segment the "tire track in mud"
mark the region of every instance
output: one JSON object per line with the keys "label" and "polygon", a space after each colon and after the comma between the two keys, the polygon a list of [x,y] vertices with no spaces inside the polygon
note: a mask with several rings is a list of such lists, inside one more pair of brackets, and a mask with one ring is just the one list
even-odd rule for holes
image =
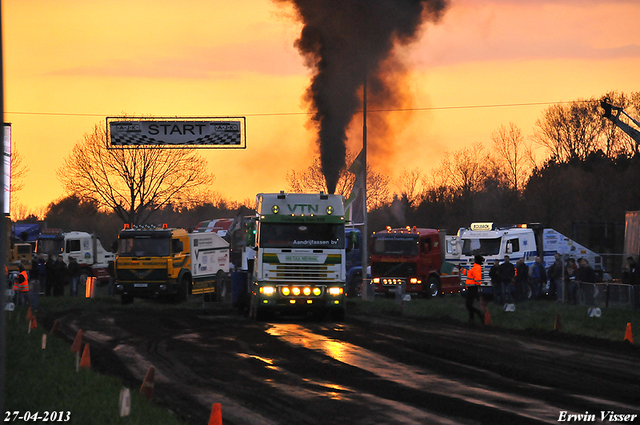
{"label": "tire track in mud", "polygon": [[[473,329],[435,322],[421,323],[399,320],[395,324],[364,318],[348,317],[346,324],[331,325],[301,320],[277,320],[272,323],[255,322],[230,312],[174,308],[169,310],[135,309],[116,309],[107,312],[75,311],[65,317],[65,332],[69,335],[82,328],[92,344],[92,355],[103,372],[121,376],[134,388],[139,387],[149,365],[156,368],[155,400],[193,424],[207,423],[212,403],[222,403],[224,424],[291,424],[344,423],[356,424],[489,423],[556,423],[560,409],[579,413],[604,409],[626,412],[632,406],[640,381],[640,372],[623,373],[617,369],[637,363],[637,350],[630,353],[569,344],[477,328]],[[588,370],[590,362],[604,369],[592,377],[575,376]],[[616,390],[610,391],[617,381],[623,384]],[[599,388],[581,388],[595,382]],[[615,365],[606,363],[613,357]]]}

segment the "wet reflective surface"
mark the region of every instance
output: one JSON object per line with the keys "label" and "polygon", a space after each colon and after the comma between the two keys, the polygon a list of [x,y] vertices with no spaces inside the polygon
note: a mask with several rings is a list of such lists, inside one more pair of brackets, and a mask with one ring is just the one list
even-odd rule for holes
{"label": "wet reflective surface", "polygon": [[117,309],[107,318],[99,312],[74,312],[65,318],[69,335],[82,328],[92,341],[92,365],[140,383],[149,365],[156,369],[155,397],[191,423],[206,423],[212,403],[222,403],[224,425],[257,424],[396,424],[557,423],[561,411],[578,413],[614,410],[617,414],[637,411],[640,377],[638,366],[639,353],[626,348],[566,343],[559,337],[537,338],[489,329],[439,323],[350,317],[344,324],[278,319],[271,322],[256,322],[239,315],[207,313],[191,310],[147,311]]}

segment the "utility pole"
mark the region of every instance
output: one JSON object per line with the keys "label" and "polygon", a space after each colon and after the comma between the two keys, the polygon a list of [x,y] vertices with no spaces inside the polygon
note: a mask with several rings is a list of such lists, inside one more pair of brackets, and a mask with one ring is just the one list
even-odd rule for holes
{"label": "utility pole", "polygon": [[367,295],[364,299],[368,299],[369,286],[367,281],[368,253],[368,237],[367,214],[367,132],[367,86],[366,75],[365,77],[363,91],[363,133],[362,164],[363,194],[363,219],[362,242],[362,272],[363,296]]}

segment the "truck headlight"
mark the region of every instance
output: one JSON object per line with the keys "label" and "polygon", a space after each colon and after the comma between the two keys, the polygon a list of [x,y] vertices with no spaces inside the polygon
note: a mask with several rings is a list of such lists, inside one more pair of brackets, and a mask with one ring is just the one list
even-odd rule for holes
{"label": "truck headlight", "polygon": [[320,288],[316,287],[314,287],[313,290],[313,294],[316,296],[320,296],[322,291]]}
{"label": "truck headlight", "polygon": [[343,292],[343,288],[339,287],[333,287],[329,288],[329,294],[335,296],[341,295]]}
{"label": "truck headlight", "polygon": [[375,284],[379,284],[380,282],[380,278],[378,277],[374,278],[373,278],[372,282]]}
{"label": "truck headlight", "polygon": [[294,296],[296,296],[300,295],[300,289],[301,288],[293,286],[295,287],[292,288],[292,292]]}
{"label": "truck headlight", "polygon": [[289,288],[287,287],[283,287],[281,291],[284,296],[289,296],[291,292]]}
{"label": "truck headlight", "polygon": [[265,295],[273,295],[275,292],[275,288],[270,286],[266,286],[268,287],[261,287],[259,291]]}

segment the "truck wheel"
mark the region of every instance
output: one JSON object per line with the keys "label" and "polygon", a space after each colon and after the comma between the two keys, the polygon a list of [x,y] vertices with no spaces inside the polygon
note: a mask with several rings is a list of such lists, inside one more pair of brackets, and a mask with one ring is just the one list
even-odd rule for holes
{"label": "truck wheel", "polygon": [[178,291],[175,296],[175,300],[178,302],[184,302],[188,301],[190,293],[190,287],[191,285],[189,279],[185,277],[183,277],[180,284],[178,288]]}
{"label": "truck wheel", "polygon": [[218,302],[227,302],[230,295],[230,292],[228,286],[228,281],[226,273],[222,271],[218,271],[216,275],[216,297]]}
{"label": "truck wheel", "polygon": [[249,318],[253,319],[257,321],[264,321],[267,317],[267,313],[264,308],[260,307],[257,301],[257,297],[251,296],[250,302],[249,313]]}
{"label": "truck wheel", "polygon": [[347,287],[347,297],[351,298],[361,296],[362,290],[362,273],[356,273]]}
{"label": "truck wheel", "polygon": [[132,304],[134,300],[134,299],[133,295],[129,294],[122,294],[121,297],[121,304],[124,305]]}
{"label": "truck wheel", "polygon": [[425,292],[425,296],[429,298],[433,298],[439,295],[440,291],[438,280],[436,277],[432,276],[428,279]]}
{"label": "truck wheel", "polygon": [[86,285],[86,282],[87,278],[92,276],[90,272],[85,269],[82,269],[80,272],[78,283],[78,287]]}

